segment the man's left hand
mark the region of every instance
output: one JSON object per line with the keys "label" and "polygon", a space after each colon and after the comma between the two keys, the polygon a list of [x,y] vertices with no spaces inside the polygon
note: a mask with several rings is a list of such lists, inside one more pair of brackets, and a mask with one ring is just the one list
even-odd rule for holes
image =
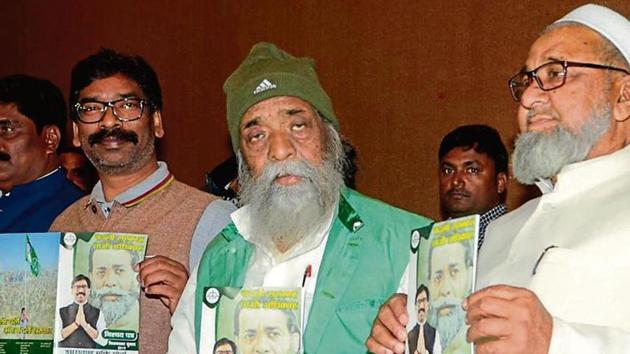
{"label": "man's left hand", "polygon": [[530,290],[503,285],[497,285],[483,289],[472,294],[465,301],[463,309],[467,310],[466,319],[470,326],[467,333],[467,340],[476,344],[476,354],[500,353],[505,354],[547,354],[551,338],[553,323],[552,318],[536,295]]}
{"label": "man's left hand", "polygon": [[186,267],[182,264],[174,260],[164,256],[157,256],[148,258],[139,264],[139,279],[143,287],[146,294],[158,297],[168,307],[171,314],[173,314],[176,308],[189,276]]}

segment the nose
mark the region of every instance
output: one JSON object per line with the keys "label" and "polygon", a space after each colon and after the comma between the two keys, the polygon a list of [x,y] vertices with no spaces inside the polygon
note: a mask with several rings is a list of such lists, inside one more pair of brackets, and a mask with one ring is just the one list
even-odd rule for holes
{"label": "nose", "polygon": [[295,148],[290,138],[284,133],[280,132],[276,132],[270,136],[269,147],[269,160],[276,161],[283,161],[292,157],[295,155]]}
{"label": "nose", "polygon": [[452,188],[460,189],[464,187],[465,185],[465,181],[463,172],[458,170],[453,173],[451,180],[451,184]]}
{"label": "nose", "polygon": [[450,296],[453,292],[453,282],[451,278],[448,275],[444,277],[443,283],[440,289],[440,294],[443,296]]}
{"label": "nose", "polygon": [[265,354],[272,353],[272,350],[270,340],[266,335],[259,335],[256,340],[254,344],[254,350],[253,352],[257,354]]}
{"label": "nose", "polygon": [[105,273],[103,282],[105,286],[110,288],[117,287],[117,283],[114,281],[114,277],[112,276],[113,270],[111,269],[107,269]]}
{"label": "nose", "polygon": [[106,106],[103,118],[100,122],[99,125],[101,128],[108,129],[121,125],[121,121],[115,116],[113,110],[114,108],[111,106]]}
{"label": "nose", "polygon": [[519,103],[522,107],[526,109],[530,109],[538,102],[542,102],[546,101],[548,97],[547,92],[543,90],[539,87],[538,82],[534,79],[532,79],[529,85],[524,90]]}

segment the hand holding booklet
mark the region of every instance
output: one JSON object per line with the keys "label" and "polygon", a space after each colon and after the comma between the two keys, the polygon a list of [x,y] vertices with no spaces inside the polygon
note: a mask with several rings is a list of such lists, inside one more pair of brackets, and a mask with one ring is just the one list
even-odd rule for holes
{"label": "hand holding booklet", "polygon": [[411,251],[407,308],[410,320],[407,327],[408,335],[406,354],[473,354],[472,344],[466,341],[467,326],[465,322],[465,312],[461,306],[464,299],[474,291],[479,220],[478,214],[435,223],[427,227],[411,231]]}

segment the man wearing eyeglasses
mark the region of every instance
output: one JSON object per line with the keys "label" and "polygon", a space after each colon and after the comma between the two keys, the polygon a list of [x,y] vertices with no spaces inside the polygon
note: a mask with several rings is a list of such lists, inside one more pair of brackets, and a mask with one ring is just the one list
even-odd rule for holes
{"label": "man wearing eyeglasses", "polygon": [[[490,224],[478,259],[477,290],[463,303],[469,326],[467,340],[476,344],[476,353],[550,353],[627,353],[630,346],[630,258],[628,254],[630,231],[630,147],[630,24],[627,18],[605,7],[586,5],[575,10],[547,28],[532,46],[524,69],[509,81],[512,96],[519,103],[518,120],[521,133],[517,140],[513,157],[514,175],[523,183],[537,183],[545,194]],[[368,343],[375,353],[386,353],[387,347],[398,353],[404,337],[398,333],[406,321],[402,297],[395,297],[380,311]]]}
{"label": "man wearing eyeglasses", "polygon": [[59,164],[57,149],[62,139],[66,121],[66,107],[61,91],[49,81],[23,75],[12,75],[0,78],[0,233],[21,232],[46,232],[54,219],[66,208],[84,194],[68,180]]}
{"label": "man wearing eyeglasses", "polygon": [[[155,140],[165,135],[162,120],[162,96],[156,73],[141,57],[127,55],[104,49],[80,62],[73,68],[69,95],[73,121],[73,144],[82,148],[97,170],[100,179],[90,195],[78,201],[63,212],[55,221],[51,229],[62,231],[99,231],[144,233],[149,235],[147,254],[152,256],[137,265],[144,294],[140,294],[140,353],[164,353],[170,328],[169,320],[176,307],[188,277],[188,270],[195,265],[206,243],[226,225],[234,208],[231,204],[175,180],[164,162],[157,162]],[[191,247],[191,242],[199,243],[200,247]]]}

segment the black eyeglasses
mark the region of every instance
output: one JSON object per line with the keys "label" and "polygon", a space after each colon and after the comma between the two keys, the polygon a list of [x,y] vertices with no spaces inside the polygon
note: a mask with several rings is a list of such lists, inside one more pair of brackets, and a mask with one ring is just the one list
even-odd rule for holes
{"label": "black eyeglasses", "polygon": [[556,89],[564,85],[566,81],[567,71],[567,67],[579,67],[617,71],[630,75],[628,70],[611,66],[589,63],[583,63],[567,61],[554,61],[544,64],[530,71],[524,71],[517,74],[508,81],[510,91],[514,100],[520,103],[525,90],[531,85],[532,81],[535,81],[539,88],[544,91],[548,91]]}
{"label": "black eyeglasses", "polygon": [[127,122],[137,120],[141,118],[145,106],[151,103],[147,100],[135,97],[128,97],[106,102],[92,100],[76,103],[74,106],[78,118],[81,123],[92,124],[102,121],[108,108],[111,108],[114,116],[121,122]]}

